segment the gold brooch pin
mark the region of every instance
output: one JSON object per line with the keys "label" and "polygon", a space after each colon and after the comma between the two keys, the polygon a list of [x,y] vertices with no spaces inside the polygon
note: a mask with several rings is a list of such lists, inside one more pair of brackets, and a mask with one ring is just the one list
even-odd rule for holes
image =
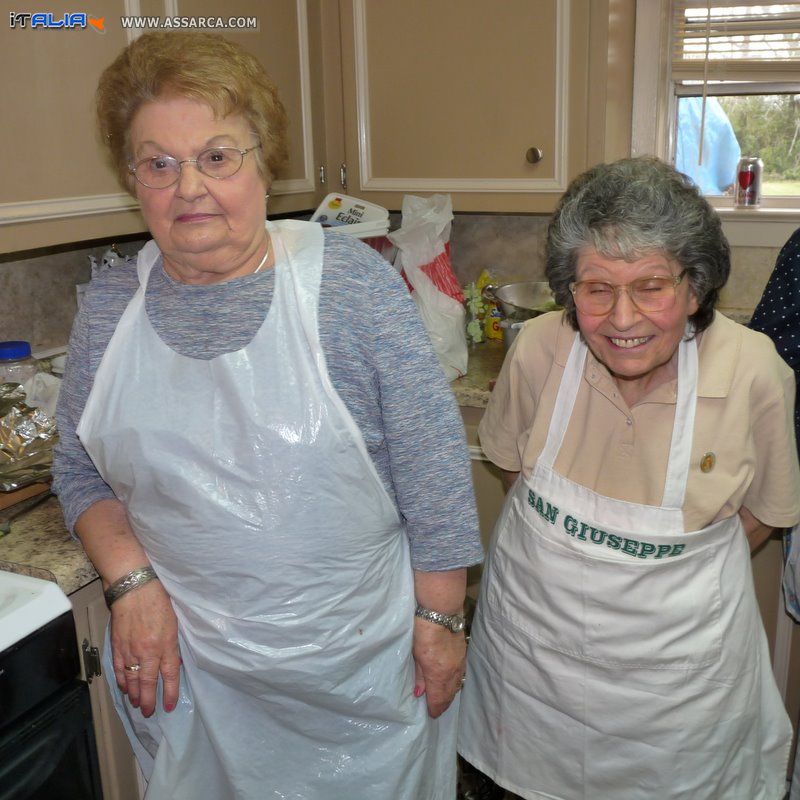
{"label": "gold brooch pin", "polygon": [[716,457],[714,453],[709,451],[705,453],[702,457],[700,461],[700,468],[703,473],[707,473],[711,471],[714,467],[716,462]]}

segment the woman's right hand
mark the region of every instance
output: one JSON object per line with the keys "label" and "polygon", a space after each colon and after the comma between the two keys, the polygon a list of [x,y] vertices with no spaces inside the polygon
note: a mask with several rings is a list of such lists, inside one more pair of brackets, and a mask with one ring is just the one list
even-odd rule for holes
{"label": "woman's right hand", "polygon": [[[153,580],[120,596],[111,606],[111,641],[113,666],[118,685],[128,696],[132,705],[140,708],[146,718],[155,711],[158,676],[163,678],[163,706],[166,711],[172,711],[177,703],[179,686],[180,657],[177,634],[177,621],[171,601],[160,581]],[[149,564],[149,559],[130,526],[125,508],[118,499],[106,498],[89,506],[76,520],[75,529],[88,556],[102,578],[105,589],[127,573]],[[125,666],[140,665],[137,671],[125,670]]]}
{"label": "woman's right hand", "polygon": [[[174,710],[178,699],[181,661],[177,633],[177,621],[171,601],[160,581],[154,580],[118,598],[111,607],[111,640],[113,665],[117,683],[121,691],[127,694],[132,706],[139,707],[144,717],[150,717],[155,710],[158,679],[160,673],[163,683],[163,707],[166,712]],[[124,666],[139,665],[138,671],[126,670]]]}

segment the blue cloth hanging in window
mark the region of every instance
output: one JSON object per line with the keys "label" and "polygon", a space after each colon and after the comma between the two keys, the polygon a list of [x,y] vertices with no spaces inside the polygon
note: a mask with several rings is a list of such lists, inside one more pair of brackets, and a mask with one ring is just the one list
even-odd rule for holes
{"label": "blue cloth hanging in window", "polygon": [[735,184],[737,166],[742,153],[730,120],[716,97],[706,97],[706,104],[702,164],[698,164],[700,133],[702,118],[702,97],[686,97],[678,99],[678,124],[676,136],[676,147],[675,166],[677,170],[689,176],[705,195],[723,195]]}

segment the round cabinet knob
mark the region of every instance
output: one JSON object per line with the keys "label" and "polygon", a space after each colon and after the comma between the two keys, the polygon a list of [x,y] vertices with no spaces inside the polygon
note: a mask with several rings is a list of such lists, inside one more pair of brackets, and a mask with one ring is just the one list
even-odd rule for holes
{"label": "round cabinet knob", "polygon": [[541,149],[537,147],[530,147],[526,152],[525,157],[527,162],[531,164],[535,164],[542,160],[543,156],[543,153]]}

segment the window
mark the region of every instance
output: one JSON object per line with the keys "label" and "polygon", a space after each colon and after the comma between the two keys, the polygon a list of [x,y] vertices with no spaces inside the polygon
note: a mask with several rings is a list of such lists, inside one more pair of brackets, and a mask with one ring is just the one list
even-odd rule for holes
{"label": "window", "polygon": [[738,0],[673,0],[671,24],[671,57],[670,140],[668,154],[673,157],[677,168],[689,174],[708,196],[731,197],[736,179],[736,164],[740,155],[761,157],[764,167],[762,188],[763,204],[768,207],[800,207],[800,2],[755,4]]}
{"label": "window", "polygon": [[[726,166],[713,189],[706,183],[705,194],[720,213],[728,240],[735,246],[774,247],[786,241],[800,223],[800,193],[793,177],[794,163],[790,159],[800,156],[800,131],[795,139],[792,123],[797,124],[800,89],[800,1],[756,4],[739,0],[636,0],[636,30],[631,151],[633,155],[654,154],[675,164],[679,158],[698,161],[699,131],[690,138],[691,124],[699,127],[705,95],[705,115],[723,113],[732,127],[739,150],[761,156],[767,178],[766,194],[759,209],[735,209]],[[704,150],[709,136],[720,131],[719,120],[704,131]],[[679,127],[679,116],[696,118],[688,127]],[[724,141],[708,145],[713,155],[726,146]],[[703,157],[713,180],[715,164]],[[686,137],[678,153],[680,135]],[[780,127],[778,135],[768,125]],[[782,148],[780,157],[775,154],[778,146]]]}

